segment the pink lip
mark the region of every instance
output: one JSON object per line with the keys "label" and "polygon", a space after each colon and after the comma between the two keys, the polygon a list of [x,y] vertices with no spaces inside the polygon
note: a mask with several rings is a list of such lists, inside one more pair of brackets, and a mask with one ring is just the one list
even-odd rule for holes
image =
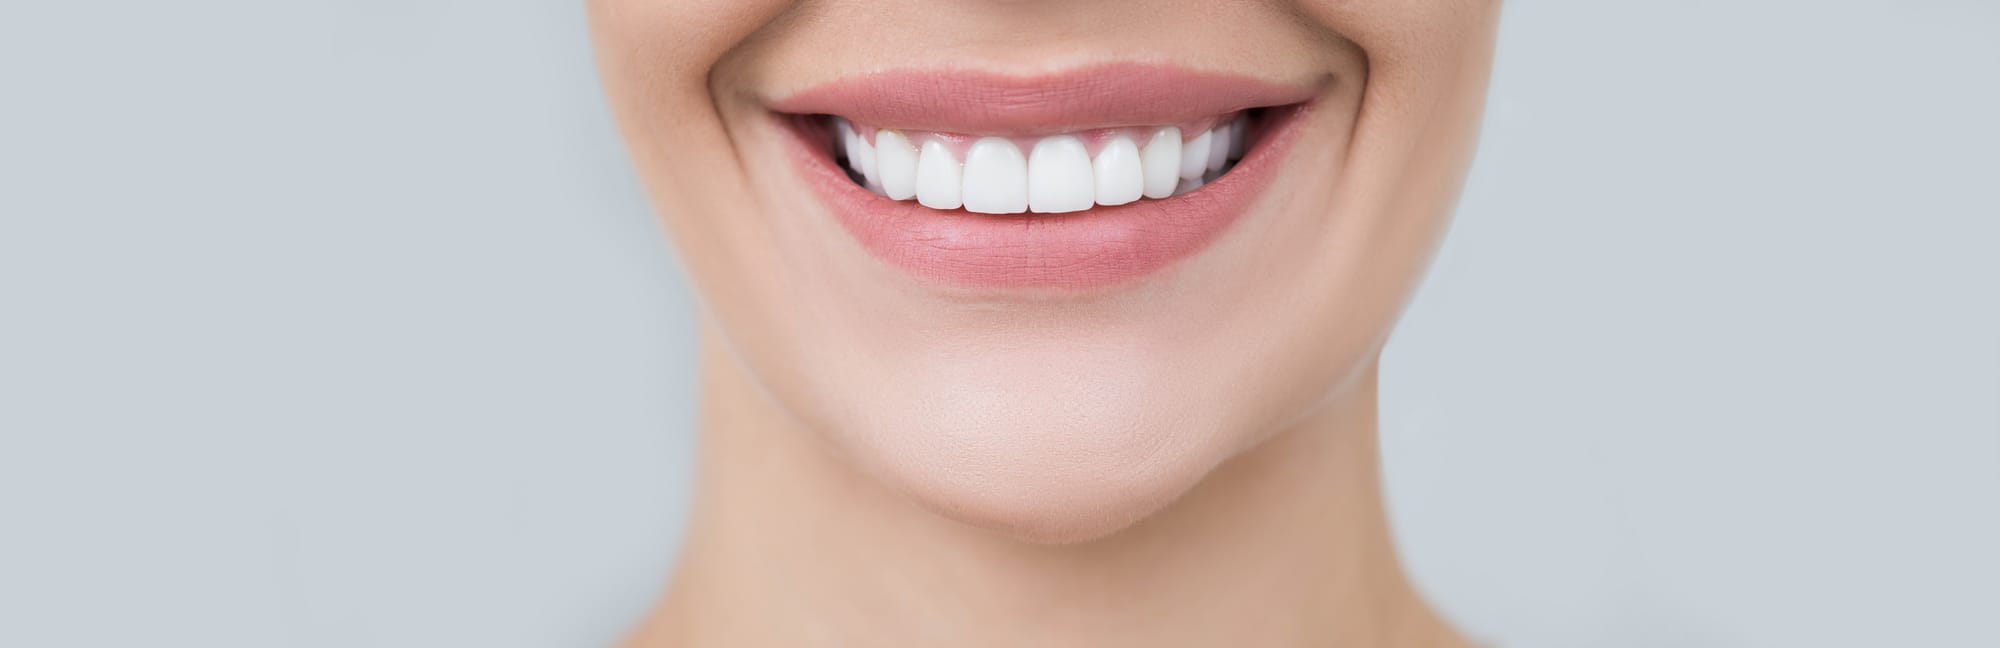
{"label": "pink lip", "polygon": [[875,73],[810,88],[772,103],[771,108],[783,113],[836,115],[871,126],[990,135],[1037,135],[1113,126],[1143,126],[1169,124],[1250,108],[1295,104],[1309,99],[1318,89],[1310,85],[1285,85],[1250,78],[1139,63],[1114,63],[1040,76],[1011,76],[987,72],[907,70]]}
{"label": "pink lip", "polygon": [[833,159],[818,120],[793,119],[791,148],[802,175],[848,231],[872,254],[919,277],[967,287],[1091,289],[1137,279],[1199,250],[1239,218],[1273,178],[1316,89],[1151,65],[1117,64],[1037,77],[1014,77],[984,73],[917,71],[879,73],[814,88],[772,104],[775,110],[796,115],[833,114],[864,123],[904,128],[988,134],[1035,134],[1117,125],[1170,124],[1246,108],[1288,106],[1267,112],[1261,134],[1242,160],[1221,178],[1185,195],[1063,214],[992,215],[927,209],[912,201],[893,201],[855,185]]}

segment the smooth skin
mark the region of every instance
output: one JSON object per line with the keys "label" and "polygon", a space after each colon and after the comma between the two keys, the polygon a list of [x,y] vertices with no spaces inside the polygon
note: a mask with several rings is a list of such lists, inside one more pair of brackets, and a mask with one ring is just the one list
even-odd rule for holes
{"label": "smooth skin", "polygon": [[[591,0],[589,6],[604,84],[636,165],[702,299],[703,414],[694,512],[671,587],[627,646],[1452,646],[1466,643],[1410,586],[1396,559],[1380,495],[1374,400],[1379,349],[1441,237],[1470,160],[1490,65],[1498,3],[1472,0],[1291,2],[1000,0],[777,1]],[[1086,292],[967,290],[925,282],[869,256],[801,183],[773,100],[848,75],[893,68],[972,69],[1025,76],[1120,60],[1160,63],[1276,81],[1328,80],[1266,196],[1209,247],[1139,282]]]}

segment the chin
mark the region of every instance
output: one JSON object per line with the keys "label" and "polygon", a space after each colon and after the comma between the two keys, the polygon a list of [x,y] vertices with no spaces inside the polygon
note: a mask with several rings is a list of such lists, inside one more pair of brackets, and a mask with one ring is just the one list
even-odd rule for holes
{"label": "chin", "polygon": [[1227,457],[1243,436],[1215,421],[1201,398],[1187,398],[1170,386],[1172,375],[1147,372],[1144,365],[1072,361],[1066,365],[1033,361],[1034,371],[999,371],[990,363],[958,363],[904,386],[899,395],[871,410],[899,414],[875,419],[873,425],[829,431],[850,457],[858,458],[874,477],[929,511],[958,522],[1015,538],[1040,543],[1075,543],[1113,534],[1169,505]]}

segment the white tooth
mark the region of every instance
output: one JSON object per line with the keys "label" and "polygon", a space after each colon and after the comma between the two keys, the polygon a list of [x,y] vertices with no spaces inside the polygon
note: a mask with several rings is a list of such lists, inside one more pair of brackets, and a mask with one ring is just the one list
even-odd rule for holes
{"label": "white tooth", "polygon": [[879,130],[875,144],[878,173],[886,196],[894,200],[908,200],[916,195],[916,172],[918,152],[903,134],[894,130]]}
{"label": "white tooth", "polygon": [[1226,164],[1229,152],[1233,144],[1234,133],[1230,125],[1225,124],[1213,130],[1214,138],[1211,145],[1206,163],[1206,169],[1211,172],[1218,171]]}
{"label": "white tooth", "polygon": [[868,188],[877,193],[883,193],[876,165],[877,161],[874,148],[866,138],[857,134],[854,145],[850,150],[850,158],[861,173]]}
{"label": "white tooth", "polygon": [[1198,178],[1189,178],[1181,179],[1173,195],[1179,195],[1193,191],[1202,187],[1205,183],[1202,179]]}
{"label": "white tooth", "polygon": [[975,141],[968,151],[963,169],[962,197],[965,209],[972,212],[1000,214],[1022,213],[1028,210],[1028,163],[1014,143],[1004,138],[986,137]]}
{"label": "white tooth", "polygon": [[916,167],[915,176],[915,191],[918,202],[927,207],[943,210],[958,209],[962,204],[962,169],[954,155],[943,142],[933,139],[923,145]]}
{"label": "white tooth", "polygon": [[1079,211],[1091,208],[1095,199],[1095,181],[1090,158],[1084,143],[1074,136],[1061,135],[1041,138],[1032,149],[1027,166],[1027,189],[1029,210],[1040,213],[1059,213]]}
{"label": "white tooth", "polygon": [[1211,146],[1212,132],[1205,131],[1183,144],[1179,169],[1179,178],[1199,178],[1206,169],[1206,162]]}
{"label": "white tooth", "polygon": [[1095,184],[1095,203],[1102,205],[1120,205],[1138,200],[1143,194],[1145,179],[1141,161],[1141,152],[1135,143],[1127,137],[1119,136],[1110,140],[1094,159],[1092,168]]}
{"label": "white tooth", "polygon": [[858,173],[860,168],[859,163],[853,156],[858,147],[857,142],[857,136],[848,122],[843,119],[835,118],[835,125],[839,140],[841,156],[845,159],[847,167]]}
{"label": "white tooth", "polygon": [[1182,147],[1180,132],[1177,127],[1166,127],[1157,131],[1142,151],[1141,155],[1144,180],[1144,196],[1151,198],[1164,198],[1172,195],[1178,181]]}
{"label": "white tooth", "polygon": [[1232,122],[1232,144],[1229,155],[1230,159],[1240,159],[1246,151],[1248,130],[1247,121],[1247,116],[1240,116]]}

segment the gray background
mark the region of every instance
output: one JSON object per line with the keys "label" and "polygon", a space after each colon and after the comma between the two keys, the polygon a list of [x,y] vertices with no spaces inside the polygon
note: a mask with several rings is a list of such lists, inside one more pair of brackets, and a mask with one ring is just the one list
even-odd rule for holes
{"label": "gray background", "polygon": [[[612,641],[652,599],[665,575],[685,507],[693,394],[690,296],[625,164],[596,88],[577,3],[542,0],[6,3],[0,19],[0,646],[588,646]],[[1975,2],[1641,2],[1521,0],[1508,7],[1485,140],[1453,235],[1387,354],[1383,394],[1389,491],[1409,564],[1427,591],[1470,630],[1506,646],[2000,646],[2000,252],[2000,4]]]}

